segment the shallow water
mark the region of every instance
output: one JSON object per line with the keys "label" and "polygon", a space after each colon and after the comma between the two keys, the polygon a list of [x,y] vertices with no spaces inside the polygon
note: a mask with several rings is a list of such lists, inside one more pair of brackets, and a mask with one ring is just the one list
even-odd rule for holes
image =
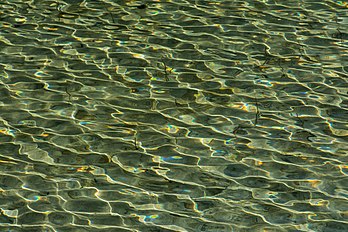
{"label": "shallow water", "polygon": [[325,232],[348,231],[348,125],[348,32],[347,1],[261,1],[217,1],[182,0],[172,1],[102,1],[82,0],[51,1],[41,0],[21,1],[7,0],[0,5],[0,231],[133,231],[320,231]]}

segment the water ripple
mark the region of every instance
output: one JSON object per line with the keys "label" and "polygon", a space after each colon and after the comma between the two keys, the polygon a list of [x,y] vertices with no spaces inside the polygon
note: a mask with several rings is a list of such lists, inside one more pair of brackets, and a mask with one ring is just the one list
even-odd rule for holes
{"label": "water ripple", "polygon": [[288,1],[280,4],[273,1],[140,1],[50,1],[35,0],[28,2],[5,1],[0,7],[0,175],[0,228],[4,231],[253,231],[347,231],[347,175],[348,95],[347,86],[347,3],[343,1]]}

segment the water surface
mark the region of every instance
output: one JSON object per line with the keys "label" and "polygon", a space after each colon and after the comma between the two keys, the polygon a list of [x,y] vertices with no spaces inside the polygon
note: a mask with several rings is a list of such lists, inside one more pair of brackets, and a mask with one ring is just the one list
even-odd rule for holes
{"label": "water surface", "polygon": [[348,231],[348,145],[348,66],[347,1],[273,1],[261,0],[233,1],[166,0],[143,1],[77,0],[53,1],[39,0],[23,1],[5,0],[0,6],[0,231],[15,231],[218,231],[302,231],[331,232]]}

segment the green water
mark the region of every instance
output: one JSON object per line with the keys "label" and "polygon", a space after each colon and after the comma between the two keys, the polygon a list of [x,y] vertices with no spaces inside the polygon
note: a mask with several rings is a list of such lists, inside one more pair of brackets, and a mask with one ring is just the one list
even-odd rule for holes
{"label": "green water", "polygon": [[32,0],[4,0],[0,5],[0,231],[112,231],[273,232],[283,231],[348,232],[348,32],[348,2],[301,0],[276,1],[266,0],[226,1],[172,0],[135,1],[129,0],[68,0],[64,1]]}

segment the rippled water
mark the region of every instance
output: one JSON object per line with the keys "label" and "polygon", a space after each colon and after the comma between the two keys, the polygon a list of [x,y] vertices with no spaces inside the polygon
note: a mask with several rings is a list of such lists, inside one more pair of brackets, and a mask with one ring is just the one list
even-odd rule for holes
{"label": "rippled water", "polygon": [[348,231],[348,124],[348,32],[347,1],[287,0],[208,1],[192,0],[142,1],[80,0],[51,1],[45,0],[5,0],[0,5],[0,210],[0,231],[225,231],[320,231],[325,232]]}

